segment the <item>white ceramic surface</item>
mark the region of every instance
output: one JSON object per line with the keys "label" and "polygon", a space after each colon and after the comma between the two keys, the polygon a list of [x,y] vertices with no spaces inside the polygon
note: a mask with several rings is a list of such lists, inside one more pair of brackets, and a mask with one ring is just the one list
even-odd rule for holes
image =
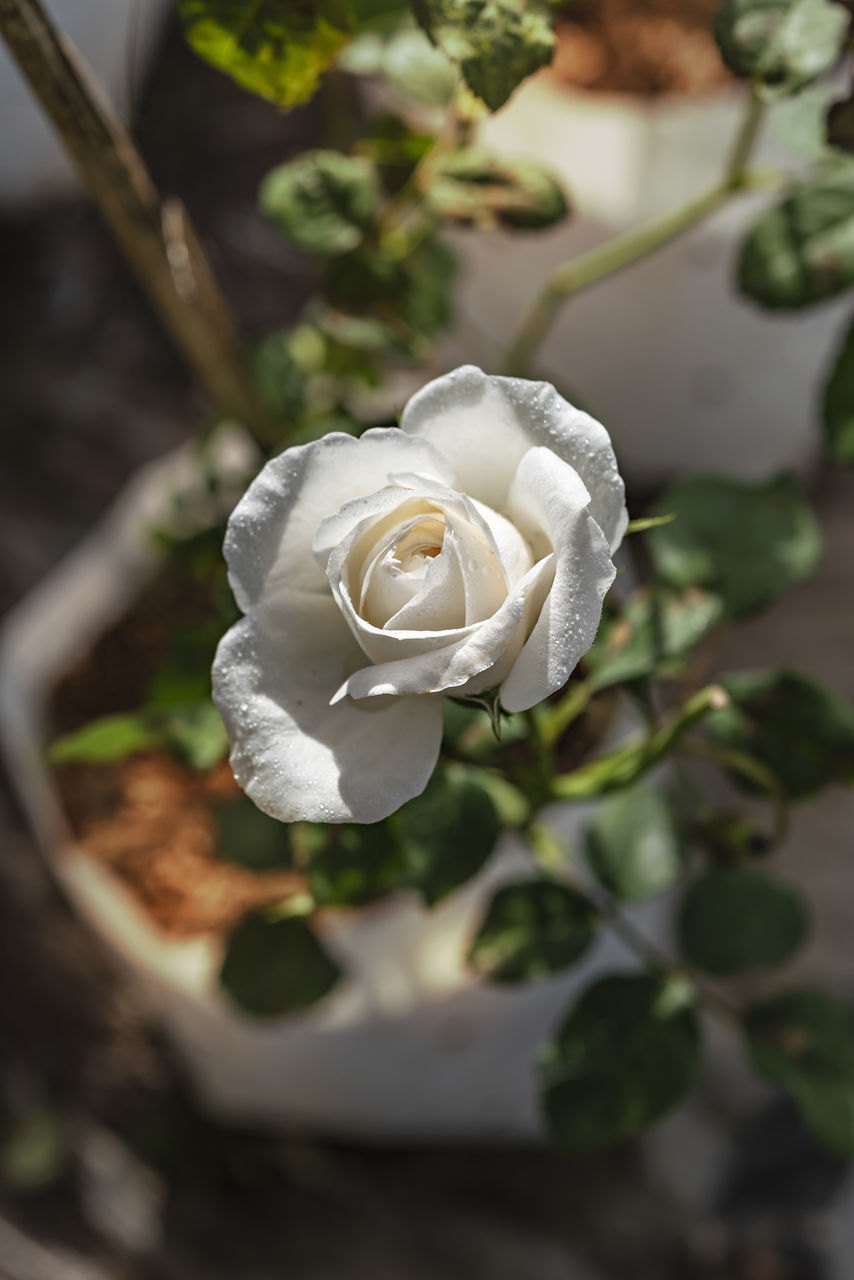
{"label": "white ceramic surface", "polygon": [[[581,397],[614,437],[624,474],[638,486],[701,471],[759,480],[787,467],[805,471],[816,453],[818,397],[822,376],[851,305],[847,300],[792,315],[769,315],[738,296],[733,279],[736,246],[770,197],[740,197],[681,239],[566,303],[535,367],[571,398]],[[571,93],[546,73],[525,83],[505,108],[482,124],[481,141],[506,154],[541,159],[560,175],[572,196],[575,216],[563,226],[538,234],[458,232],[453,239],[463,258],[457,330],[443,354],[448,365],[467,359],[498,372],[508,343],[546,276],[558,264],[598,245],[708,189],[721,174],[743,115],[743,90],[728,88],[700,99],[646,99]],[[764,126],[756,154],[757,164],[800,170],[805,163]]]}

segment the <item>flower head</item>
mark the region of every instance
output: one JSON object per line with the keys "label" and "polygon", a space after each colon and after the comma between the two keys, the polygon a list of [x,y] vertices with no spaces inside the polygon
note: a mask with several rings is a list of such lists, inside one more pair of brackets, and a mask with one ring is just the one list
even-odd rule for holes
{"label": "flower head", "polygon": [[470,365],[429,383],[407,403],[399,428],[368,430],[359,440],[338,432],[284,452],[266,465],[232,513],[225,542],[231,584],[244,615],[220,643],[214,667],[214,695],[228,730],[236,779],[261,809],[282,820],[377,822],[424,789],[437,760],[442,730],[442,695],[469,696],[498,686],[505,710],[526,710],[562,687],[596,635],[603,599],[616,573],[611,558],[626,529],[624,491],[607,431],[593,418],[569,405],[549,384],[486,375]]}

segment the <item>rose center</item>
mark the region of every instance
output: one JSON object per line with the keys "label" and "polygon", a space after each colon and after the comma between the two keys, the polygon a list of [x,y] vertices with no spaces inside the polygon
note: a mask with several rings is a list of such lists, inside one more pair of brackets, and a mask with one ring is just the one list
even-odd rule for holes
{"label": "rose center", "polygon": [[413,527],[401,538],[395,542],[393,550],[393,561],[403,573],[426,568],[424,561],[433,559],[442,553],[446,527],[443,517],[422,520]]}

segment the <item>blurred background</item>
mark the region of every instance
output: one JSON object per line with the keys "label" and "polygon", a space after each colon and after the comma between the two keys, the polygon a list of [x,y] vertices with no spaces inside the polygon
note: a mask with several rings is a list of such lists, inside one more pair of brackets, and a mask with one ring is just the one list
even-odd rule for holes
{"label": "blurred background", "polygon": [[[789,1104],[730,1080],[724,1068],[650,1137],[603,1156],[568,1157],[533,1148],[407,1150],[323,1144],[225,1127],[200,1113],[178,1063],[95,938],[70,912],[43,866],[9,789],[3,786],[0,809],[0,1278],[7,1280],[447,1280],[471,1276],[497,1280],[850,1280],[854,1275],[854,1180],[848,1167],[807,1136]],[[0,609],[9,611],[97,519],[135,469],[191,436],[205,407],[91,205],[83,198],[5,59],[0,62]],[[129,112],[134,136],[161,192],[180,194],[195,221],[225,292],[249,337],[292,323],[313,286],[312,262],[289,247],[256,209],[257,185],[271,166],[322,140],[329,122],[331,86],[307,106],[282,115],[234,86],[191,54],[168,4],[57,0],[52,8]],[[854,699],[854,478],[812,467],[809,473],[828,547],[818,575],[728,638],[722,665],[797,664]],[[818,977],[844,999],[854,997],[852,799],[835,793],[800,810],[782,865],[805,887],[817,918],[814,944],[800,961],[805,977]],[[720,380],[708,359],[699,399],[721,415]]]}

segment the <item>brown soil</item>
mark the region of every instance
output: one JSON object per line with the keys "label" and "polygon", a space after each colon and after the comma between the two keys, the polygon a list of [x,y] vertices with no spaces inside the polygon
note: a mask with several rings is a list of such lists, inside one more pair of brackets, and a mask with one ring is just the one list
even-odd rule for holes
{"label": "brown soil", "polygon": [[730,79],[721,61],[711,28],[721,0],[572,0],[557,18],[558,48],[551,71],[566,84],[596,92],[616,92],[647,96],[667,94],[696,95],[712,90]]}
{"label": "brown soil", "polygon": [[301,875],[288,871],[255,873],[228,862],[217,855],[213,812],[217,805],[239,794],[227,764],[203,775],[161,756],[141,755],[110,765],[65,766],[57,771],[58,785],[75,838],[87,852],[110,867],[126,883],[154,921],[167,935],[188,936],[228,930],[248,910],[275,902],[304,886]]}

